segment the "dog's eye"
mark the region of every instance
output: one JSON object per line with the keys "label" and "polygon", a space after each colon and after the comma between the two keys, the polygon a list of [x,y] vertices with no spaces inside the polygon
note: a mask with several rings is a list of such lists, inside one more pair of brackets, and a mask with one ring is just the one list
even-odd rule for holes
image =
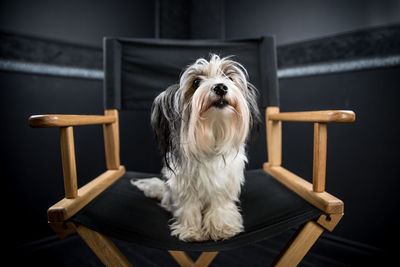
{"label": "dog's eye", "polygon": [[227,77],[232,81],[233,81],[233,78],[231,77]]}
{"label": "dog's eye", "polygon": [[195,79],[193,83],[193,87],[196,89],[200,86],[201,80],[202,79]]}

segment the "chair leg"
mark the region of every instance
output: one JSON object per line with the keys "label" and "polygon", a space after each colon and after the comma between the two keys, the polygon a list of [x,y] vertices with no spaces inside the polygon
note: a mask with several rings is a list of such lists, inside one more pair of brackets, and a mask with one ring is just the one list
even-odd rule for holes
{"label": "chair leg", "polygon": [[191,258],[183,251],[175,251],[169,250],[171,251],[168,251],[171,255],[181,267],[207,267],[211,263],[218,253],[219,252],[203,252],[196,261],[197,262],[193,262]]}
{"label": "chair leg", "polygon": [[132,266],[126,258],[121,252],[109,238],[99,233],[80,225],[76,227],[76,231],[101,261],[105,266],[118,266],[125,267]]}
{"label": "chair leg", "polygon": [[215,257],[217,256],[218,252],[203,252],[196,261],[195,264],[196,267],[205,267],[209,266]]}
{"label": "chair leg", "polygon": [[75,231],[76,227],[75,226],[72,222],[49,222],[49,224],[53,230],[59,237],[60,239],[64,239],[65,238]]}
{"label": "chair leg", "polygon": [[190,257],[183,251],[174,251],[170,250],[168,251],[170,254],[181,267],[193,267],[194,265],[194,263]]}
{"label": "chair leg", "polygon": [[324,230],[321,226],[314,222],[310,221],[304,225],[302,229],[295,235],[294,239],[291,240],[288,245],[284,250],[282,254],[280,254],[273,264],[273,266],[297,266],[303,258],[306,255],[313,245],[318,239]]}

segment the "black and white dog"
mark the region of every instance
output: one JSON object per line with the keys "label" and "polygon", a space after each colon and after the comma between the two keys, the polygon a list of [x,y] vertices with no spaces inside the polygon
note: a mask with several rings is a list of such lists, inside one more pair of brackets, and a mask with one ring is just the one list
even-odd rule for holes
{"label": "black and white dog", "polygon": [[222,58],[212,54],[209,60],[201,58],[187,68],[181,76],[180,83],[169,87],[156,98],[153,105],[151,122],[164,156],[165,166],[162,171],[167,181],[155,178],[131,180],[148,197],[160,199],[162,206],[173,214],[174,220],[170,226],[171,234],[184,241],[195,241],[227,239],[243,231],[243,220],[237,205],[244,178],[244,171],[247,160],[245,146],[250,130],[259,117],[256,88],[248,82],[248,74],[243,66],[229,57]]}

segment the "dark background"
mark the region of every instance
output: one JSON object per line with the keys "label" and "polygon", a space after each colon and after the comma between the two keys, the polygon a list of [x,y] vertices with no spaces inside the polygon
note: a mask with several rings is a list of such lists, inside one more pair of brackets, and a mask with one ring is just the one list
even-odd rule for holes
{"label": "dark background", "polygon": [[[102,37],[107,36],[177,38],[181,39],[244,38],[275,34],[277,40],[279,69],[301,65],[320,64],[399,54],[400,1],[276,1],[210,1],[159,0],[113,1],[52,1],[48,0],[28,1],[0,1],[0,60],[39,63],[96,70],[102,70]],[[396,249],[392,242],[398,237],[398,178],[397,165],[399,142],[397,126],[400,76],[400,64],[394,66],[298,77],[280,77],[281,111],[333,109],[348,109],[356,111],[357,121],[352,124],[333,124],[328,126],[328,146],[327,191],[345,202],[345,216],[333,233],[327,236],[339,243],[345,243],[358,249],[390,251]],[[0,105],[2,110],[0,175],[5,186],[3,228],[13,234],[12,246],[21,247],[55,235],[47,224],[46,209],[63,197],[63,186],[58,129],[30,129],[27,120],[30,115],[52,113],[81,114],[103,114],[102,78],[82,78],[65,75],[51,75],[12,71],[2,67],[0,71]],[[121,162],[130,169],[145,171],[159,171],[160,165],[154,142],[147,134],[151,127],[143,113],[121,113]],[[283,166],[303,177],[309,178],[312,174],[313,124],[285,123],[283,127]],[[79,185],[83,184],[104,171],[105,166],[102,131],[101,126],[75,127],[75,142]],[[251,147],[249,168],[259,168],[267,159],[264,149],[265,141],[261,133]],[[386,28],[395,29],[390,32],[383,30],[369,36],[368,32]],[[387,45],[375,46],[377,38]],[[300,62],[305,53],[314,55]],[[367,37],[355,43],[361,35]],[[335,51],[346,51],[339,55]]]}

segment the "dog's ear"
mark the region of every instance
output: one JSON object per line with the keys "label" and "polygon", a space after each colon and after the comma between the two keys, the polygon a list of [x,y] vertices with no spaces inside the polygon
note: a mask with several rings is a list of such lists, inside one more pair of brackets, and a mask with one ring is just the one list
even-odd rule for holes
{"label": "dog's ear", "polygon": [[159,95],[155,99],[152,106],[151,119],[151,124],[154,131],[163,157],[168,168],[169,166],[169,160],[168,153],[174,151],[174,140],[179,134],[179,125],[180,121],[178,112],[174,106],[176,94],[179,88],[179,85],[173,85],[169,87]]}
{"label": "dog's ear", "polygon": [[259,93],[257,89],[254,85],[247,81],[247,85],[248,89],[246,97],[249,104],[250,111],[251,115],[250,128],[258,132],[262,124],[260,112],[257,99],[259,99]]}

